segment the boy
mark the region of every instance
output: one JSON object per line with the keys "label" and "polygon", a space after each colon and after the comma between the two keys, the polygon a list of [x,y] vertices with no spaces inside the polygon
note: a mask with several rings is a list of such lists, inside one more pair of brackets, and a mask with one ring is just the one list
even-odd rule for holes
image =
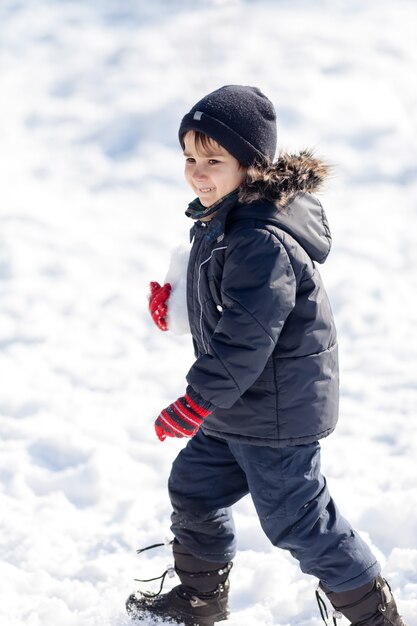
{"label": "boy", "polygon": [[[250,492],[263,529],[273,545],[288,550],[299,562],[302,571],[316,576],[334,608],[358,626],[404,626],[389,588],[370,549],[338,511],[320,471],[320,439],[334,431],[338,415],[338,366],[336,333],[331,308],[315,263],[324,263],[332,245],[328,223],[320,202],[311,194],[319,189],[327,174],[326,166],[306,151],[296,155],[283,154],[274,162],[276,143],[276,118],[273,106],[258,88],[230,84],[204,97],[183,118],[178,135],[185,154],[185,176],[197,197],[185,213],[195,221],[187,275],[187,306],[196,359],[187,376],[186,394],[161,412],[154,425],[161,442],[167,437],[191,438],[174,462],[169,481],[175,567],[181,583],[168,593],[154,597],[130,596],[127,605],[132,616],[143,620],[151,615],[192,625],[208,626],[227,618],[228,578],[236,546],[230,506]],[[157,326],[166,331],[170,286],[152,283],[150,309]],[[324,599],[318,598],[324,620]]]}

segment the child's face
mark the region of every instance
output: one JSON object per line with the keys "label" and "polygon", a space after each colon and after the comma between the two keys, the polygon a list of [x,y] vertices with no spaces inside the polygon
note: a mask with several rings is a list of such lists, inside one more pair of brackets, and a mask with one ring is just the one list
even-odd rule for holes
{"label": "child's face", "polygon": [[204,207],[209,207],[234,190],[242,183],[246,175],[246,169],[240,166],[239,161],[215,141],[210,139],[206,147],[196,146],[195,135],[193,131],[189,131],[184,135],[185,177],[190,186],[199,198]]}

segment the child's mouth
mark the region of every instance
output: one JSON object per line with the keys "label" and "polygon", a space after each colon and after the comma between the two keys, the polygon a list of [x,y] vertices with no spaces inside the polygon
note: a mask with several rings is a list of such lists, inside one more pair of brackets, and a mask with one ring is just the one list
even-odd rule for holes
{"label": "child's mouth", "polygon": [[203,193],[208,193],[214,190],[214,188],[208,187],[206,188],[199,188],[199,192],[205,194]]}

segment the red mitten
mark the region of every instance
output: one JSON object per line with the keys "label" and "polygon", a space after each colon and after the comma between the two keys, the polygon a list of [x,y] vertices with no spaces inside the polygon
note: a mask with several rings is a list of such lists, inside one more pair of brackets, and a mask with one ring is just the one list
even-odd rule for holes
{"label": "red mitten", "polygon": [[193,437],[196,433],[204,420],[212,411],[205,409],[197,404],[186,394],[162,411],[155,422],[155,430],[160,441],[164,441],[167,437],[180,438],[184,437],[189,438]]}
{"label": "red mitten", "polygon": [[167,282],[161,287],[158,282],[151,282],[150,285],[149,308],[154,323],[163,331],[169,330],[168,329],[166,318],[168,308],[167,303],[171,290],[171,285]]}

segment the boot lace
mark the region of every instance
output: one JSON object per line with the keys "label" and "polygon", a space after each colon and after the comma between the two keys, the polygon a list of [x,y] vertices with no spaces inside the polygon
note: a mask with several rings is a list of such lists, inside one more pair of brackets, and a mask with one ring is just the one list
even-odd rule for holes
{"label": "boot lace", "polygon": [[148,550],[167,545],[171,545],[175,542],[172,540],[166,539],[164,542],[153,544],[149,546],[139,549],[135,552],[139,555],[144,552]]}
{"label": "boot lace", "polygon": [[[320,588],[317,587],[315,594],[319,610],[323,621],[326,626],[328,626],[330,617],[328,612],[327,605],[320,592]],[[340,619],[344,616],[338,611],[333,609],[332,616],[332,620],[333,626],[337,626],[337,619]]]}
{"label": "boot lace", "polygon": [[[164,572],[159,576],[148,579],[134,579],[136,582],[147,583],[159,580],[161,581],[158,591],[154,592],[146,592],[140,591],[141,595],[147,598],[154,598],[160,595],[163,589],[164,583],[167,576],[171,578],[175,576],[175,574],[180,574],[183,572],[178,567],[170,564]],[[233,562],[229,562],[222,568],[207,572],[185,572],[189,578],[198,578],[210,576],[216,576],[224,574],[228,575],[233,565]],[[167,540],[165,542],[153,544],[152,545],[136,550],[137,554],[139,555],[148,550],[173,544],[174,540]],[[187,589],[184,585],[180,585],[184,593],[187,593]],[[208,593],[203,595],[209,597],[213,594]]]}
{"label": "boot lace", "polygon": [[[158,591],[154,592],[142,592],[141,590],[141,595],[147,598],[154,598],[160,595],[162,591],[166,577],[171,578],[175,576],[175,570],[174,565],[167,565],[167,569],[164,571],[162,575],[153,578],[147,579],[133,579],[137,582],[146,583],[153,582],[159,580],[161,581]],[[164,546],[173,544],[173,540],[168,540],[168,538],[165,542],[153,544],[149,546],[139,549],[135,552],[139,555],[148,550],[153,549]]]}

